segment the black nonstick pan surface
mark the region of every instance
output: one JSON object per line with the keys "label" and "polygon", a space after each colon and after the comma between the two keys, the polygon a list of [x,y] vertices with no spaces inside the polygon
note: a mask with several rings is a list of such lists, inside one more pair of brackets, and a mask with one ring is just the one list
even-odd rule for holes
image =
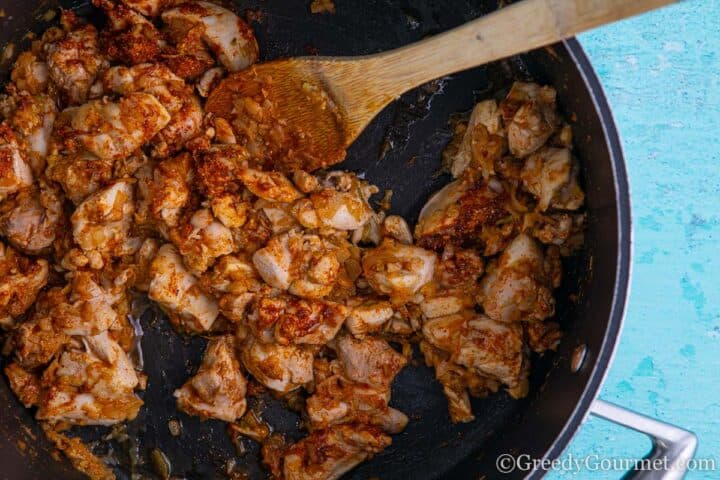
{"label": "black nonstick pan surface", "polygon": [[[500,474],[494,464],[499,453],[526,453],[535,458],[558,456],[581,423],[606,371],[618,333],[627,289],[630,242],[628,192],[618,138],[599,84],[576,40],[438,80],[410,92],[384,110],[354,144],[341,168],[361,172],[382,190],[393,189],[392,210],[413,223],[428,196],[450,180],[439,172],[442,150],[451,137],[451,117],[470,110],[477,100],[503,95],[514,80],[534,80],[557,87],[560,109],[573,125],[576,153],[583,165],[583,183],[587,193],[588,224],[585,249],[566,263],[563,284],[557,293],[557,319],[567,333],[557,353],[533,358],[529,397],[517,402],[502,392],[472,404],[477,420],[457,426],[449,422],[446,402],[432,372],[420,360],[402,371],[394,383],[391,404],[411,417],[406,431],[393,437],[393,445],[347,475],[356,479],[520,478],[524,473]],[[190,417],[177,411],[172,393],[199,365],[206,340],[176,335],[160,312],[151,308],[142,316],[144,364],[149,381],[143,396],[145,403],[137,419],[127,425],[127,440],[98,441],[95,450],[117,464],[118,478],[157,478],[149,459],[151,449],[160,449],[169,459],[173,478],[225,478],[229,460],[250,478],[266,478],[259,460],[259,446],[248,439],[243,444],[244,454],[229,440],[224,423]],[[307,1],[255,0],[228,4],[239,15],[251,10],[263,60],[302,55],[361,55],[395,48],[459,25],[497,8],[496,2],[461,0],[424,1],[336,0],[336,14],[310,14]],[[3,377],[0,381],[0,479],[81,478],[67,462],[52,460],[49,447],[32,415],[14,398]],[[50,25],[39,18],[56,3],[11,0],[4,7],[7,16],[1,20],[0,43],[16,42],[16,51],[23,51],[22,36],[29,30],[40,32]],[[263,417],[278,431],[299,439],[299,417],[268,396],[261,400]],[[587,345],[587,358],[578,373],[571,372],[569,365],[574,348]],[[98,440],[107,434],[107,429],[74,429],[85,438]],[[83,2],[60,2],[62,6],[93,16],[93,9]],[[182,423],[182,435],[172,436],[167,425],[171,419]]]}

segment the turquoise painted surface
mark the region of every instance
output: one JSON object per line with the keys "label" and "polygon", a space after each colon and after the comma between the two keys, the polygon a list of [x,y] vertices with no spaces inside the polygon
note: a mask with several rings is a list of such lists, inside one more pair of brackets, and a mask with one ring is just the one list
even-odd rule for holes
{"label": "turquoise painted surface", "polygon": [[[720,479],[720,263],[720,0],[689,0],[681,4],[584,34],[580,39],[602,81],[622,137],[630,179],[634,221],[634,253],[632,287],[622,340],[600,397],[688,428],[699,435],[698,457],[715,457],[717,472],[692,472],[689,479]],[[566,456],[612,458],[642,456],[651,446],[642,435],[630,433],[598,419],[589,419],[566,452]],[[619,472],[555,472],[547,477],[553,480],[564,478],[619,479]]]}

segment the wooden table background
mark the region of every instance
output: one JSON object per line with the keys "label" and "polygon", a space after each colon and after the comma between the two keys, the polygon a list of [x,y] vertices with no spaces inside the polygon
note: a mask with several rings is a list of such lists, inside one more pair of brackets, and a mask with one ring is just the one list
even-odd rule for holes
{"label": "wooden table background", "polygon": [[[689,473],[688,479],[720,479],[720,254],[720,0],[689,0],[671,7],[584,34],[580,38],[604,86],[622,138],[630,178],[634,235],[634,257],[630,301],[619,348],[601,393],[601,398],[693,430],[699,437],[698,457],[714,458],[718,470]],[[641,456],[650,449],[650,442],[642,436],[591,417],[564,454],[576,457],[620,458]],[[547,477],[553,480],[564,478],[618,479],[621,472],[555,472]]]}

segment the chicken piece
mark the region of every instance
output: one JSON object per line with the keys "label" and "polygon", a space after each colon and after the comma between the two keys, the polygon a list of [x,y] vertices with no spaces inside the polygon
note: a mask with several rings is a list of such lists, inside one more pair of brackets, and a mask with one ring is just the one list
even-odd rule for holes
{"label": "chicken piece", "polygon": [[528,339],[528,344],[532,350],[538,353],[543,353],[548,350],[555,351],[559,345],[562,335],[559,324],[555,322],[545,321],[547,322],[529,322],[525,325]]}
{"label": "chicken piece", "polygon": [[373,212],[367,201],[372,194],[377,192],[377,188],[359,179],[354,174],[347,172],[334,171],[329,173],[320,181],[321,187],[318,191],[313,192],[308,197],[313,207],[318,224],[314,226],[301,221],[306,227],[313,228],[320,226],[332,228],[339,230],[356,230],[361,228],[368,222]]}
{"label": "chicken piece", "polygon": [[[218,85],[225,73],[223,69],[219,67],[214,67],[206,70],[198,80],[196,84],[196,88],[200,97],[207,98],[212,90]],[[227,126],[228,132],[226,136],[232,135],[233,140],[234,140],[234,134],[232,131],[231,127],[227,121],[223,119],[224,123],[223,127]],[[227,141],[220,140],[221,143],[236,143],[235,141]]]}
{"label": "chicken piece", "polygon": [[98,34],[96,28],[90,24],[80,24],[76,14],[70,10],[63,10],[61,21],[66,31],[66,35],[55,42],[44,44],[50,78],[63,94],[67,105],[80,105],[87,101],[91,87],[100,72],[108,67],[108,62],[101,53],[99,47]]}
{"label": "chicken piece", "polygon": [[578,183],[579,166],[573,159],[569,149],[545,148],[530,156],[525,163],[520,174],[523,184],[528,191],[537,197],[539,211],[546,211],[549,207],[568,210],[575,210],[582,206],[584,199],[584,193]]}
{"label": "chicken piece", "polygon": [[135,395],[134,390],[138,384],[138,378],[130,360],[119,344],[104,333],[93,339],[93,344],[85,351],[71,350],[64,352],[53,362],[43,374],[41,380],[42,393],[39,408],[36,416],[37,420],[60,421],[81,425],[110,425],[135,418],[143,402]]}
{"label": "chicken piece", "polygon": [[272,224],[262,210],[256,209],[249,209],[247,213],[245,221],[242,227],[233,229],[233,235],[237,249],[249,254],[253,254],[261,248],[267,245],[273,235],[272,230]]}
{"label": "chicken piece", "polygon": [[184,152],[175,157],[160,161],[153,171],[152,181],[148,185],[148,189],[151,213],[155,219],[170,227],[177,226],[184,208],[189,203],[191,194],[191,185],[192,167],[190,154]]}
{"label": "chicken piece", "polygon": [[74,238],[86,255],[96,252],[106,259],[134,253],[140,246],[140,238],[129,238],[129,231],[132,224],[134,211],[134,195],[132,183],[128,180],[121,180],[108,187],[95,193],[83,201],[76,209],[71,217]]}
{"label": "chicken piece", "polygon": [[162,20],[168,25],[172,37],[179,40],[197,27],[202,39],[210,48],[216,56],[218,60],[228,71],[233,72],[247,68],[257,60],[259,52],[258,45],[252,30],[245,22],[230,11],[213,3],[201,1],[190,1],[164,11],[161,16]]}
{"label": "chicken piece", "polygon": [[49,75],[47,63],[43,61],[34,53],[30,51],[25,51],[20,54],[15,61],[11,75],[11,80],[20,91],[26,91],[33,95],[44,93],[47,89]]}
{"label": "chicken piece", "polygon": [[271,226],[273,235],[278,235],[294,229],[302,227],[297,221],[295,217],[295,210],[293,205],[287,203],[271,202],[263,199],[259,199],[254,203],[254,208],[260,209],[268,220]]}
{"label": "chicken piece", "polygon": [[250,156],[247,150],[239,145],[213,145],[209,148],[196,152],[196,173],[200,191],[207,197],[214,197],[227,193],[236,194],[242,190],[243,183],[239,181],[239,173],[241,169],[247,166]]}
{"label": "chicken piece", "polygon": [[158,16],[163,9],[169,4],[173,3],[173,1],[165,0],[121,0],[124,5],[131,8],[141,14],[146,16],[153,17]]}
{"label": "chicken piece", "polygon": [[251,301],[255,298],[255,294],[263,288],[263,284],[250,259],[240,255],[227,255],[220,258],[209,272],[204,275],[201,280],[203,286],[217,297],[220,312],[230,320],[236,322],[244,322],[247,308]]}
{"label": "chicken piece", "polygon": [[274,328],[274,338],[280,345],[297,344],[323,345],[335,337],[348,315],[348,308],[343,305],[333,302],[305,299],[288,296],[264,297],[258,300],[249,319],[258,334],[269,328]]}
{"label": "chicken piece", "polygon": [[233,337],[214,337],[209,342],[201,364],[196,374],[179,389],[174,392],[177,402],[178,409],[192,415],[197,415],[203,418],[214,418],[229,422],[233,422],[245,413],[247,403],[245,398],[247,382],[240,369],[240,365],[235,353],[235,347]]}
{"label": "chicken piece", "polygon": [[455,179],[464,173],[472,174],[479,171],[485,180],[495,173],[494,166],[495,161],[502,156],[507,147],[501,120],[501,113],[496,102],[492,100],[485,100],[475,105],[455,154],[450,158],[450,170]]}
{"label": "chicken piece", "polygon": [[218,307],[215,299],[203,291],[195,277],[187,270],[180,255],[175,247],[170,244],[164,244],[159,250],[150,267],[150,275],[151,279],[148,294],[150,299],[157,302],[168,314],[171,321],[176,327],[192,332],[204,332],[210,329],[218,315]]}
{"label": "chicken piece", "polygon": [[248,211],[251,207],[250,202],[243,200],[242,196],[226,193],[213,197],[210,201],[210,206],[214,216],[224,225],[231,229],[237,229],[242,227],[246,222],[248,218]]}
{"label": "chicken piece", "polygon": [[64,110],[61,114],[60,127],[56,126],[56,133],[63,138],[70,138],[70,141],[84,148],[101,159],[112,161],[127,157],[149,141],[171,121],[171,115],[155,96],[141,92],[134,92],[122,97],[116,102],[109,102],[101,100],[92,100],[79,107]]}
{"label": "chicken piece", "polygon": [[14,132],[7,123],[3,122],[0,125],[0,203],[7,197],[33,184],[33,174],[27,157],[23,151]]}
{"label": "chicken piece", "polygon": [[75,437],[70,437],[58,431],[62,429],[63,425],[53,424],[46,422],[41,422],[40,425],[44,432],[46,437],[50,441],[57,451],[62,452],[76,470],[86,475],[90,480],[115,480],[115,475],[112,469],[102,460],[92,452],[87,444],[83,442],[81,438]]}
{"label": "chicken piece", "polygon": [[448,247],[440,255],[435,271],[435,278],[439,286],[444,289],[455,289],[472,290],[484,270],[484,263],[482,257],[472,250]]}
{"label": "chicken piece", "polygon": [[399,300],[406,299],[412,296],[424,285],[432,280],[434,270],[437,258],[433,252],[414,246],[401,244],[390,239],[385,239],[379,247],[367,250],[362,259],[363,272],[370,286],[377,292]]}
{"label": "chicken piece", "polygon": [[104,160],[89,152],[82,150],[77,152],[59,155],[49,155],[48,160],[48,168],[46,172],[48,178],[60,184],[66,197],[76,204],[81,203],[85,198],[111,182],[113,175],[113,162],[109,160]]}
{"label": "chicken piece", "polygon": [[172,22],[165,30],[166,35],[170,40],[171,44],[164,49],[162,56],[163,62],[177,75],[187,81],[192,81],[202,76],[216,65],[215,60],[210,52],[206,43],[203,39],[204,33],[204,27],[201,23],[193,27],[183,22]]}
{"label": "chicken piece", "polygon": [[287,393],[313,380],[313,352],[308,347],[293,345],[281,345],[274,343],[264,343],[250,335],[246,340],[241,349],[241,360],[244,366],[255,379],[266,387],[281,393]]}
{"label": "chicken piece", "polygon": [[49,144],[54,123],[57,113],[57,108],[54,100],[48,94],[39,94],[31,95],[27,92],[21,91],[9,98],[7,108],[3,108],[3,114],[12,128],[16,132],[18,139],[24,141],[24,152],[35,176],[40,176],[45,168],[45,158],[48,154]]}
{"label": "chicken piece", "polygon": [[317,430],[293,445],[286,452],[283,463],[283,475],[286,480],[336,480],[356,466],[384,449],[391,444],[391,438],[383,433],[378,427],[351,424],[337,426],[327,430]]}
{"label": "chicken piece", "polygon": [[522,327],[516,323],[510,324],[497,322],[489,318],[469,311],[432,319],[425,322],[422,328],[423,338],[434,346],[448,353],[452,362],[475,370],[482,374],[498,379],[511,388],[518,386],[523,380],[523,372],[524,352]]}
{"label": "chicken piece", "polygon": [[246,187],[255,195],[263,199],[274,202],[290,203],[302,197],[302,194],[296,189],[292,183],[283,173],[275,171],[262,171],[249,168],[239,170],[238,176]]}
{"label": "chicken piece", "polygon": [[399,410],[389,407],[390,391],[375,388],[347,380],[338,375],[334,375],[319,382],[312,396],[307,399],[306,406],[311,429],[316,430],[326,429],[340,424],[355,423],[378,426],[388,433],[395,434],[401,432],[407,424],[408,418]]}
{"label": "chicken piece", "polygon": [[381,390],[389,389],[395,377],[407,363],[406,357],[396,351],[384,340],[378,337],[368,336],[362,339],[355,338],[351,335],[341,334],[336,337],[329,346],[335,350],[338,360],[343,372],[344,377],[351,381],[368,385]]}
{"label": "chicken piece", "polygon": [[496,321],[513,322],[521,320],[532,321],[540,321],[553,315],[555,303],[552,293],[553,279],[546,267],[543,251],[536,241],[526,234],[521,234],[514,239],[502,254],[496,264],[482,280],[480,298],[485,314]]}
{"label": "chicken piece", "polygon": [[181,225],[170,232],[170,239],[175,244],[182,255],[185,263],[190,271],[197,275],[206,271],[215,261],[219,257],[232,253],[235,249],[232,232],[225,226],[214,218],[210,210],[206,209],[199,209],[185,222],[181,222]]}
{"label": "chicken piece", "polygon": [[479,287],[478,279],[482,275],[484,266],[482,259],[478,254],[471,250],[466,250],[450,246],[443,250],[435,269],[434,282],[430,287],[423,290],[423,297],[419,304],[419,308],[425,318],[432,318],[454,314],[474,306]]}
{"label": "chicken piece", "polygon": [[191,87],[164,65],[158,64],[144,63],[128,67],[119,66],[110,68],[102,77],[103,86],[104,90],[127,96],[136,93],[152,94],[166,110],[170,119],[162,125],[160,130],[151,142],[153,146],[153,157],[165,157],[182,149],[186,141],[198,134],[202,121],[203,112],[197,97],[193,92]]}
{"label": "chicken piece", "polygon": [[8,379],[9,385],[22,404],[27,408],[38,405],[40,398],[40,380],[36,374],[22,368],[19,364],[12,362],[5,366],[4,371]]}
{"label": "chicken piece", "polygon": [[473,369],[456,364],[449,360],[449,354],[435,347],[423,340],[420,344],[420,348],[425,358],[426,365],[434,368],[436,378],[443,388],[443,392],[448,402],[448,410],[452,423],[466,423],[475,419],[470,402],[470,394],[474,397],[484,397],[491,393],[495,393],[500,386],[498,381],[480,375]]}
{"label": "chicken piece", "polygon": [[253,262],[263,280],[275,288],[286,290],[295,295],[308,298],[322,298],[330,293],[339,274],[340,264],[337,255],[338,248],[330,242],[316,235],[304,234],[294,230],[271,238],[265,247],[258,250],[252,255]]}
{"label": "chicken piece", "polygon": [[17,319],[27,311],[35,301],[40,291],[47,283],[49,272],[48,262],[44,259],[30,259],[19,254],[10,247],[0,242],[0,327],[5,328],[12,327]]}
{"label": "chicken piece", "polygon": [[154,25],[142,15],[121,3],[115,3],[109,0],[92,0],[95,6],[103,9],[107,17],[106,31],[102,32],[102,38],[107,56],[112,60],[119,61],[129,65],[152,61],[158,57],[165,44],[163,37]]}
{"label": "chicken piece", "polygon": [[403,244],[410,245],[413,243],[413,235],[406,221],[402,217],[395,215],[389,215],[382,221],[382,235],[393,239]]}
{"label": "chicken piece", "polygon": [[32,312],[29,318],[20,324],[13,332],[12,341],[14,348],[15,359],[20,366],[27,370],[32,370],[49,363],[65,344],[71,339],[58,329],[53,322],[53,306],[66,301],[66,297],[61,288],[54,288],[40,294]]}
{"label": "chicken piece", "polygon": [[462,245],[476,243],[479,233],[485,225],[493,225],[499,220],[507,216],[507,207],[508,195],[501,184],[493,178],[487,182],[462,179],[450,183],[431,196],[421,211],[415,230],[415,235],[418,245],[437,250],[448,245]]}
{"label": "chicken piece", "polygon": [[126,308],[127,297],[124,284],[109,284],[96,273],[88,271],[77,271],[72,273],[70,282],[63,290],[65,297],[59,297],[59,301],[51,308],[49,314],[57,328],[67,335],[75,335],[90,336],[97,335],[109,329],[122,328],[122,314]]}
{"label": "chicken piece", "polygon": [[0,205],[0,231],[13,246],[24,253],[34,255],[46,253],[64,228],[65,220],[62,200],[59,191],[41,179],[38,188],[25,189]]}
{"label": "chicken piece", "polygon": [[560,119],[556,111],[556,91],[550,87],[543,87],[534,83],[515,82],[511,88],[506,98],[501,102],[500,107],[507,130],[508,146],[511,153],[517,157],[524,157],[541,148],[559,126]]}
{"label": "chicken piece", "polygon": [[572,214],[564,213],[542,214],[538,212],[532,212],[524,215],[522,227],[525,231],[530,233],[543,244],[550,245],[556,245],[560,247],[563,255],[568,255],[575,249],[580,247],[583,243],[583,231],[586,221],[585,214]]}
{"label": "chicken piece", "polygon": [[390,302],[383,300],[365,299],[359,297],[347,303],[350,308],[350,312],[345,323],[346,328],[355,336],[360,336],[381,330],[382,328],[393,315],[394,311]]}

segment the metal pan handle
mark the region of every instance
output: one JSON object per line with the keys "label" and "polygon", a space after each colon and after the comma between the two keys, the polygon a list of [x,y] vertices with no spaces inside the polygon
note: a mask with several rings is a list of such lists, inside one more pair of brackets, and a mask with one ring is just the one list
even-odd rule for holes
{"label": "metal pan handle", "polygon": [[677,480],[682,479],[687,471],[689,462],[694,456],[697,446],[697,437],[694,433],[640,414],[602,400],[596,399],[591,406],[590,413],[595,416],[605,419],[647,435],[652,439],[653,447],[642,465],[637,466],[622,478],[628,480]]}

